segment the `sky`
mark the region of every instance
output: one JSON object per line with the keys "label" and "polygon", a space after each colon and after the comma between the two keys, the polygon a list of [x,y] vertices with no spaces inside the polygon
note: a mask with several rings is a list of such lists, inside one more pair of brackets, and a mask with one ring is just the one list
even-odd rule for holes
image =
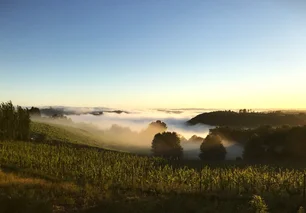
{"label": "sky", "polygon": [[94,106],[132,108],[256,108],[306,108],[306,0],[300,0],[162,0],[41,0],[0,0],[0,102],[12,100],[13,104],[25,106],[48,106],[52,105],[71,106]]}

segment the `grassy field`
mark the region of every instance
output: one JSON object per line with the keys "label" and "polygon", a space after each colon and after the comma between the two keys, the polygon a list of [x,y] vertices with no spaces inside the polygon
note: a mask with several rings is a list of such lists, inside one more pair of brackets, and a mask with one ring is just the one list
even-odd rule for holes
{"label": "grassy field", "polygon": [[40,134],[45,135],[45,140],[50,141],[57,141],[73,143],[78,144],[85,144],[91,146],[96,146],[100,147],[103,146],[103,139],[101,135],[102,131],[99,136],[99,134],[97,134],[97,129],[95,133],[93,128],[89,128],[82,127],[84,128],[69,125],[65,125],[53,123],[41,122],[31,122],[30,127],[32,133]]}
{"label": "grassy field", "polygon": [[[139,156],[97,148],[89,133],[70,127],[64,128],[52,124],[32,123],[31,129],[35,132],[45,134],[47,139],[44,143],[15,141],[0,141],[0,163],[2,171],[0,173],[0,200],[6,208],[14,208],[18,206],[23,206],[18,212],[150,212],[255,212],[263,207],[265,201],[268,207],[268,212],[297,212],[298,208],[305,203],[305,170],[278,168],[258,165],[248,166],[242,168],[226,165],[218,167],[210,167],[203,164],[201,169],[196,169],[169,165],[162,159]],[[253,195],[259,195],[264,201],[258,200],[258,196],[252,199]],[[58,143],[48,143],[54,139]],[[93,146],[80,146],[86,143]]]}
{"label": "grassy field", "polygon": [[29,213],[74,212],[87,213],[110,212],[140,212],[151,212],[149,213],[159,212],[165,213],[172,212],[177,212],[181,213],[186,212],[255,212],[259,207],[250,205],[249,202],[255,200],[250,197],[239,197],[235,198],[227,196],[222,196],[198,194],[158,194],[123,191],[119,191],[101,190],[89,184],[82,186],[69,182],[56,182],[39,178],[31,178],[0,171],[0,185],[1,189],[0,196],[0,213]]}
{"label": "grassy field", "polygon": [[137,146],[133,147],[133,144],[123,143],[119,141],[114,141],[114,138],[109,136],[106,132],[93,125],[82,123],[75,123],[59,122],[53,121],[49,119],[39,119],[41,120],[32,121],[30,125],[31,133],[34,134],[45,135],[44,141],[49,142],[66,142],[74,144],[97,147],[106,149],[110,150],[123,151],[127,152],[133,149],[138,151],[142,150],[137,150]]}

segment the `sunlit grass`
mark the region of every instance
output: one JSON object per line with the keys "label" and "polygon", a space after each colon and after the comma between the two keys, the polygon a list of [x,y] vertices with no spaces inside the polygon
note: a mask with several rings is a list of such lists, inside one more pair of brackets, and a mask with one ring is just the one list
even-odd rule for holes
{"label": "sunlit grass", "polygon": [[88,129],[84,129],[70,126],[66,125],[55,124],[51,124],[39,122],[31,122],[30,127],[32,133],[36,133],[45,135],[47,140],[51,141],[54,140],[58,141],[74,143],[79,144],[83,144],[95,146],[102,146],[103,144],[102,133],[101,131],[101,135],[96,134],[92,134]]}

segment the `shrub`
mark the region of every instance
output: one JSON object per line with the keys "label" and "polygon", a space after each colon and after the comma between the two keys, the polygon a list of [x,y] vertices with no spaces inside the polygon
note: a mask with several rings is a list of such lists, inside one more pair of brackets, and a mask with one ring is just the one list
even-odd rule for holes
{"label": "shrub", "polygon": [[249,201],[251,211],[255,213],[268,213],[268,208],[263,198],[257,195],[253,195],[253,196],[250,202]]}

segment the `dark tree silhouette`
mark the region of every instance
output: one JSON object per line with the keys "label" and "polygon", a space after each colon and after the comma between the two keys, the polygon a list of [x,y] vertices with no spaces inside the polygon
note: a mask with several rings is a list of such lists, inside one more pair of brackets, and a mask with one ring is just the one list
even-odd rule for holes
{"label": "dark tree silhouette", "polygon": [[294,127],[284,126],[283,127],[273,128],[267,128],[269,127],[255,129],[252,138],[251,136],[245,145],[244,149],[243,158],[244,160],[255,161],[262,160],[266,161],[295,160],[306,160],[306,126],[298,126]]}
{"label": "dark tree silhouette", "polygon": [[157,122],[151,122],[148,127],[147,130],[154,132],[157,131],[156,133],[158,133],[163,132],[167,130],[167,126],[166,123],[163,122],[159,120],[155,121]]}
{"label": "dark tree silhouette", "polygon": [[244,148],[243,155],[243,159],[246,160],[262,160],[264,157],[265,153],[267,150],[267,148],[264,143],[263,138],[256,134],[254,134],[249,140],[246,144]]}
{"label": "dark tree silhouette", "polygon": [[41,113],[39,108],[35,107],[30,107],[32,108],[28,110],[28,111],[31,117],[32,116],[41,117]]}
{"label": "dark tree silhouette", "polygon": [[27,109],[23,109],[22,107],[18,106],[16,110],[11,101],[10,101],[6,103],[2,103],[0,106],[0,139],[5,140],[27,140],[29,139],[30,123],[30,119],[29,114]]}
{"label": "dark tree silhouette", "polygon": [[50,117],[55,120],[60,120],[61,122],[72,123],[72,119],[62,114],[55,114]]}
{"label": "dark tree silhouette", "polygon": [[17,109],[16,115],[17,117],[15,126],[16,130],[16,139],[23,140],[27,140],[29,139],[30,129],[30,117],[27,109],[23,109],[22,107],[18,106]]}
{"label": "dark tree silhouette", "polygon": [[180,139],[176,132],[165,132],[156,134],[152,142],[152,149],[153,155],[168,158],[181,158],[183,155],[183,150],[180,144]]}
{"label": "dark tree silhouette", "polygon": [[301,159],[305,159],[306,157],[306,126],[302,127],[294,127],[290,129],[289,130],[285,137],[286,143],[284,148],[287,155],[291,158]]}
{"label": "dark tree silhouette", "polygon": [[44,108],[40,109],[41,113],[42,114],[47,116],[51,116],[51,117],[56,114],[64,114],[64,109],[62,108],[54,108],[50,107],[48,108]]}
{"label": "dark tree silhouette", "polygon": [[200,147],[201,152],[199,156],[202,160],[224,160],[226,155],[226,150],[222,143],[221,137],[220,137],[217,135],[209,134],[204,140]]}

